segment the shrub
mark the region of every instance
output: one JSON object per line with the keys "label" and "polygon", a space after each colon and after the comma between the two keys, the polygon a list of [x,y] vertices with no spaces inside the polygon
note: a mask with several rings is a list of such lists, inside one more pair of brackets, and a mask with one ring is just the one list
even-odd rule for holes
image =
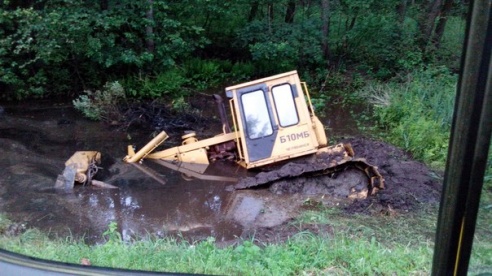
{"label": "shrub", "polygon": [[80,95],[77,99],[73,100],[74,107],[83,113],[88,118],[95,120],[100,120],[108,122],[119,121],[123,118],[118,108],[121,101],[125,99],[125,93],[123,87],[116,80],[115,82],[107,83],[102,90],[90,91],[92,90],[84,90],[85,95]]}
{"label": "shrub", "polygon": [[190,81],[184,74],[183,70],[176,67],[169,70],[164,71],[155,77],[147,76],[142,80],[138,80],[135,85],[131,91],[130,95],[140,98],[159,98],[165,96],[173,98],[183,95],[187,94],[189,92],[186,88]]}
{"label": "shrub", "polygon": [[206,60],[195,58],[187,60],[184,64],[184,70],[186,78],[190,80],[190,84],[194,87],[200,90],[205,90],[210,88],[215,87],[221,83],[225,78],[225,74],[221,65],[227,68],[229,65],[224,62],[220,62],[216,60]]}
{"label": "shrub", "polygon": [[241,81],[250,79],[255,76],[255,72],[256,70],[254,65],[250,62],[236,62],[238,63],[234,63],[231,69],[231,77],[234,81],[235,82],[239,82]]}

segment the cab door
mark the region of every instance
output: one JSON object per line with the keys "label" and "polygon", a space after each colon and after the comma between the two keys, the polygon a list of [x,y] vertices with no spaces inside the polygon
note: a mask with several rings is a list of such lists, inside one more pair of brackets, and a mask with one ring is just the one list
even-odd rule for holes
{"label": "cab door", "polygon": [[249,163],[270,157],[272,153],[278,132],[278,127],[274,119],[274,115],[268,92],[268,88],[266,84],[261,84],[239,89],[237,92],[237,99],[239,104],[240,116],[242,123],[247,154],[249,160],[245,161]]}

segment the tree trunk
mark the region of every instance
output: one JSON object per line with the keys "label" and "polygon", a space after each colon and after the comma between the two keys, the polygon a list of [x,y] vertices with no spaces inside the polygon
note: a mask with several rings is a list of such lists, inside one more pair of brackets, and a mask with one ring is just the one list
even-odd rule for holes
{"label": "tree trunk", "polygon": [[287,5],[286,13],[285,18],[285,23],[292,23],[294,22],[294,18],[296,10],[296,5],[295,0],[289,0],[288,4]]}
{"label": "tree trunk", "polygon": [[103,11],[108,10],[109,6],[109,0],[100,0],[100,7],[101,11]]}
{"label": "tree trunk", "polygon": [[254,20],[257,14],[259,6],[259,2],[257,1],[255,1],[251,3],[251,5],[250,12],[248,18],[248,22],[250,22]]}
{"label": "tree trunk", "polygon": [[420,30],[420,34],[419,45],[422,51],[425,52],[427,47],[429,43],[434,29],[435,21],[440,11],[442,0],[431,0],[429,3],[425,13],[423,13],[421,19],[419,28]]}
{"label": "tree trunk", "polygon": [[322,8],[321,12],[322,20],[322,51],[324,59],[329,63],[331,58],[331,54],[329,45],[328,41],[329,39],[330,17],[330,0],[322,0]]}
{"label": "tree trunk", "polygon": [[403,23],[405,19],[406,15],[407,7],[407,1],[409,0],[400,0],[400,2],[397,6],[398,21],[401,23]]}
{"label": "tree trunk", "polygon": [[154,53],[155,46],[153,26],[154,21],[153,6],[153,0],[147,0],[148,4],[148,8],[146,14],[146,18],[148,21],[148,23],[146,27],[146,43],[147,51],[150,53]]}
{"label": "tree trunk", "polygon": [[441,12],[439,18],[432,41],[433,45],[434,45],[435,49],[439,49],[441,40],[444,32],[449,13],[453,5],[454,0],[443,0],[445,1],[443,7],[442,5]]}
{"label": "tree trunk", "polygon": [[267,7],[267,11],[268,17],[271,22],[273,22],[274,18],[274,6],[273,1],[272,3],[268,3]]}

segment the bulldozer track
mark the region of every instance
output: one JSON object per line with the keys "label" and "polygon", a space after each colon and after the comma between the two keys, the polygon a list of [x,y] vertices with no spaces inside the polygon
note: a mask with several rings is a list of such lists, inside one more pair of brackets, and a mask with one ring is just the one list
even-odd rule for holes
{"label": "bulldozer track", "polygon": [[363,172],[367,179],[367,196],[376,194],[379,190],[384,189],[384,179],[379,172],[377,167],[367,163],[365,159],[361,158],[355,158],[348,156],[340,159],[340,156],[326,155],[324,156],[319,156],[313,160],[306,162],[290,162],[283,166],[279,169],[266,172],[262,172],[253,177],[248,177],[240,179],[238,183],[233,187],[236,189],[244,189],[256,187],[264,185],[269,185],[281,181],[292,182],[301,177],[313,177],[332,176],[338,173],[343,173],[351,168]]}

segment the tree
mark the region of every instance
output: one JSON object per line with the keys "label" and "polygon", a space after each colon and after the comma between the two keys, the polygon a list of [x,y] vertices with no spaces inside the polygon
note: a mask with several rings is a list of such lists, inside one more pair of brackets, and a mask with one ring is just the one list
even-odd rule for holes
{"label": "tree", "polygon": [[322,0],[322,6],[321,10],[322,20],[322,51],[324,59],[326,60],[329,65],[331,55],[329,44],[330,24],[330,0]]}
{"label": "tree", "polygon": [[444,32],[448,16],[453,6],[454,2],[454,0],[443,0],[445,1],[441,9],[438,22],[435,30],[434,35],[432,38],[432,42],[434,46],[435,49],[439,49],[441,40]]}
{"label": "tree", "polygon": [[121,1],[116,5],[101,9],[106,4],[100,1],[62,0],[60,1],[47,1],[45,6],[21,8],[17,6],[4,12],[0,25],[0,85],[5,92],[2,96],[8,98],[43,97],[59,93],[70,95],[76,91],[98,87],[113,78],[122,78],[150,68],[162,70],[174,65],[177,60],[191,55],[193,50],[206,42],[201,37],[202,29],[194,25],[182,22],[169,16],[169,7],[164,3],[151,0],[129,1]]}
{"label": "tree", "polygon": [[400,1],[397,6],[397,12],[400,24],[404,22],[406,16],[407,8],[407,4],[408,0],[400,0]]}
{"label": "tree", "polygon": [[148,6],[146,14],[147,23],[146,30],[146,41],[147,51],[152,54],[154,53],[155,46],[153,26],[155,22],[154,21],[153,0],[147,0],[148,4]]}
{"label": "tree", "polygon": [[296,10],[296,4],[295,0],[289,0],[287,4],[287,6],[285,18],[285,23],[292,23],[294,22],[294,18]]}
{"label": "tree", "polygon": [[425,12],[421,13],[421,18],[419,24],[420,35],[418,40],[420,49],[421,48],[422,52],[426,52],[428,46],[431,40],[432,34],[433,33],[436,19],[438,16],[441,9],[442,0],[429,0]]}
{"label": "tree", "polygon": [[259,1],[254,1],[251,3],[250,10],[248,18],[248,22],[249,22],[253,21],[256,17],[258,12],[259,6]]}
{"label": "tree", "polygon": [[100,0],[100,7],[101,11],[103,11],[108,10],[109,6],[109,0]]}

